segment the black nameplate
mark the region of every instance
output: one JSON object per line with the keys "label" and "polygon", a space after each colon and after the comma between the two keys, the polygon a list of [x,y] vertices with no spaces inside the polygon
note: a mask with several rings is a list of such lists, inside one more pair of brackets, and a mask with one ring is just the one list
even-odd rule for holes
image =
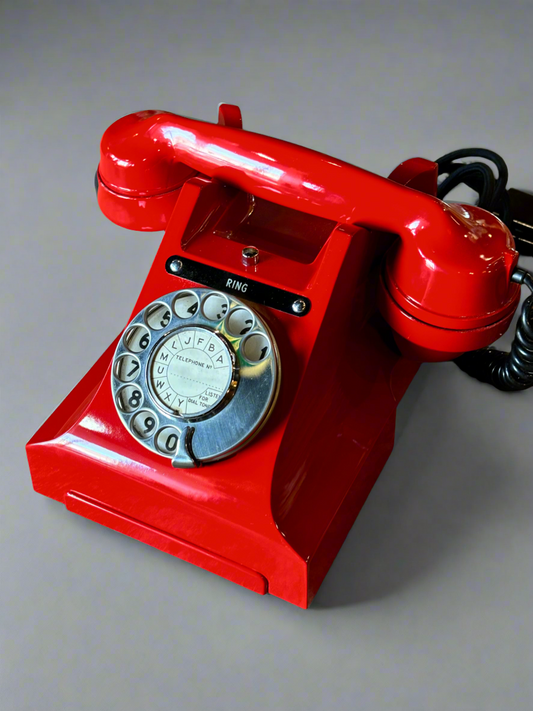
{"label": "black nameplate", "polygon": [[166,271],[173,276],[178,276],[214,289],[232,294],[243,299],[300,317],[308,314],[311,308],[311,301],[306,297],[264,284],[242,276],[200,263],[184,257],[175,255],[168,258],[165,265]]}

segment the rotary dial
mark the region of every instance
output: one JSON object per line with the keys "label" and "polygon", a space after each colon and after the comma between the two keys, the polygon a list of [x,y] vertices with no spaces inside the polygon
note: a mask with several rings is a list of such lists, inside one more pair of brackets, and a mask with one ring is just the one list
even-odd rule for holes
{"label": "rotary dial", "polygon": [[187,467],[218,460],[236,452],[254,436],[270,415],[279,387],[279,356],[272,334],[258,314],[234,297],[206,289],[187,289],[164,295],[144,308],[126,328],[114,355],[111,382],[114,401],[121,420],[132,436],[149,449],[171,459],[175,467]]}

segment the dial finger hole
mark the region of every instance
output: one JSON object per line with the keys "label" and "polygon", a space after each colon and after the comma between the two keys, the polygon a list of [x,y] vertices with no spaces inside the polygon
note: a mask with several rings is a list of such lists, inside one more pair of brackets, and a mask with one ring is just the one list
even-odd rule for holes
{"label": "dial finger hole", "polygon": [[145,350],[150,343],[150,334],[147,328],[141,325],[135,325],[126,332],[124,339],[124,343],[127,348],[134,353],[139,353]]}
{"label": "dial finger hole", "polygon": [[131,426],[135,435],[141,439],[147,439],[154,433],[158,425],[158,418],[154,412],[147,410],[142,410],[136,414],[132,420]]}
{"label": "dial finger hole", "polygon": [[170,426],[168,426],[161,429],[157,434],[155,441],[157,449],[164,454],[173,454],[176,452],[179,440],[180,434],[179,430]]}
{"label": "dial finger hole", "polygon": [[245,338],[241,346],[241,352],[248,361],[252,363],[258,363],[264,360],[269,355],[271,347],[269,339],[263,333],[253,333]]}
{"label": "dial finger hole", "polygon": [[183,291],[176,296],[173,306],[174,312],[179,319],[188,319],[192,317],[197,313],[199,306],[199,298],[194,292],[188,291]]}
{"label": "dial finger hole", "polygon": [[172,316],[169,306],[163,303],[156,303],[147,308],[145,319],[148,326],[153,330],[161,330],[167,327],[170,323]]}
{"label": "dial finger hole", "polygon": [[253,329],[255,320],[253,314],[246,308],[239,307],[231,310],[226,319],[226,326],[228,333],[236,337],[243,336],[250,332]]}
{"label": "dial finger hole", "polygon": [[122,382],[130,382],[136,379],[140,373],[141,368],[138,358],[129,354],[125,354],[117,359],[114,368],[115,377]]}
{"label": "dial finger hole", "polygon": [[141,390],[136,385],[129,385],[122,388],[117,394],[116,400],[118,408],[123,412],[127,413],[131,413],[137,410],[141,405],[144,398]]}
{"label": "dial finger hole", "polygon": [[219,321],[223,319],[228,311],[229,307],[229,303],[228,299],[224,294],[218,293],[210,293],[204,300],[202,306],[202,313],[208,320],[215,321]]}

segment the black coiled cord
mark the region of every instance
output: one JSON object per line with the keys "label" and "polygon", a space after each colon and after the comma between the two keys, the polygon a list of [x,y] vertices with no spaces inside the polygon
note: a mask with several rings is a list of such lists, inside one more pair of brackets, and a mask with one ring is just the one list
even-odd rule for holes
{"label": "black coiled cord", "polygon": [[529,272],[516,268],[512,276],[512,281],[526,285],[532,293],[523,303],[520,317],[517,325],[515,337],[509,354],[491,347],[465,353],[454,361],[461,370],[483,382],[488,383],[503,391],[514,391],[527,389],[533,385],[533,328],[531,324],[531,318],[533,314],[533,277]]}
{"label": "black coiled cord", "polygon": [[[454,361],[461,370],[481,381],[492,385],[502,391],[514,391],[523,390],[533,386],[533,275],[525,270],[516,268],[511,278],[516,283],[523,284],[529,288],[531,295],[524,301],[511,350],[508,354],[491,347],[465,353]],[[474,148],[458,150],[445,155],[437,160],[439,176],[446,173],[447,177],[438,185],[437,197],[442,200],[454,188],[463,183],[478,193],[477,205],[496,214],[509,229],[513,230],[513,223],[507,189],[508,171],[505,161],[496,153],[487,149]],[[493,163],[499,172],[496,178],[490,166],[482,162],[456,163],[458,159],[471,157],[483,158]],[[521,243],[517,241],[518,251],[523,254],[530,254],[529,249],[520,250]]]}

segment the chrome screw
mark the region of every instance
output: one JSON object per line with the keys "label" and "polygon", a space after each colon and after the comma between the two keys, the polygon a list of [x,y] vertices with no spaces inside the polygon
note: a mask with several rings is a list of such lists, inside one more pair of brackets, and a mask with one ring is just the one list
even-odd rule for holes
{"label": "chrome screw", "polygon": [[302,299],[297,299],[293,302],[292,307],[292,309],[294,313],[300,314],[304,312],[306,310],[307,306],[306,302]]}
{"label": "chrome screw", "polygon": [[175,259],[169,264],[169,268],[171,272],[176,274],[180,272],[183,266],[183,264],[179,259]]}

